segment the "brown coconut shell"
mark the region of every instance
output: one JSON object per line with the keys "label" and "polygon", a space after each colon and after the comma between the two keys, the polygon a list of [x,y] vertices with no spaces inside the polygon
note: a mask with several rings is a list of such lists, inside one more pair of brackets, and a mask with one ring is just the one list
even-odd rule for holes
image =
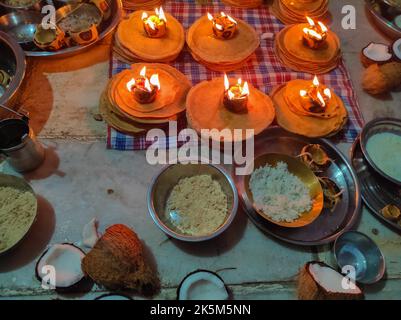
{"label": "brown coconut shell", "polygon": [[380,66],[380,70],[384,75],[387,80],[388,85],[393,89],[398,88],[401,84],[401,62],[390,62],[390,63]]}
{"label": "brown coconut shell", "polygon": [[160,283],[157,272],[145,259],[143,246],[136,233],[124,225],[119,224],[109,227],[90,252],[85,257],[82,261],[82,268],[85,274],[91,278],[97,283],[111,290],[132,290],[145,295],[152,295],[158,292],[160,287]]}
{"label": "brown coconut shell", "polygon": [[386,77],[381,71],[379,65],[373,64],[366,69],[363,74],[362,79],[362,86],[365,91],[373,95],[377,95],[389,92],[391,88]]}
{"label": "brown coconut shell", "polygon": [[318,283],[315,278],[310,271],[310,266],[313,264],[319,264],[320,266],[329,268],[336,272],[333,268],[322,262],[314,261],[307,263],[301,268],[298,279],[298,299],[301,300],[360,300],[365,297],[360,289],[360,294],[353,293],[349,293],[331,292]]}

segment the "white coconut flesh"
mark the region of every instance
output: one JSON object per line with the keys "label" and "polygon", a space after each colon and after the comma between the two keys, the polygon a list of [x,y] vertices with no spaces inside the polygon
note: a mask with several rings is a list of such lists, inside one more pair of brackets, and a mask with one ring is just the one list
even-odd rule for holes
{"label": "white coconut flesh", "polygon": [[399,39],[398,40],[394,42],[393,47],[393,51],[396,57],[401,60],[401,38]]}
{"label": "white coconut flesh", "polygon": [[348,286],[344,288],[343,284],[345,277],[333,269],[316,263],[309,265],[309,271],[312,276],[317,283],[322,287],[329,292],[333,293],[354,294],[362,294],[361,290],[357,287]]}
{"label": "white coconut flesh", "polygon": [[190,275],[185,279],[181,285],[179,292],[179,300],[227,300],[229,297],[225,284],[219,277],[214,274],[210,272],[199,271]]}
{"label": "white coconut flesh", "polygon": [[386,44],[370,43],[365,49],[364,47],[363,53],[366,57],[374,61],[382,62],[386,61],[391,60],[392,56],[391,52],[390,54],[389,46],[385,45]]}
{"label": "white coconut flesh", "polygon": [[92,248],[94,247],[100,236],[98,232],[98,220],[94,217],[89,223],[84,226],[82,234],[83,242],[84,247]]}
{"label": "white coconut flesh", "polygon": [[54,267],[55,273],[55,284],[56,288],[67,288],[74,285],[84,278],[84,274],[81,267],[81,262],[85,255],[79,248],[69,244],[57,244],[50,247],[46,253],[41,258],[37,265],[37,273],[42,280],[44,276],[49,276],[49,267]]}

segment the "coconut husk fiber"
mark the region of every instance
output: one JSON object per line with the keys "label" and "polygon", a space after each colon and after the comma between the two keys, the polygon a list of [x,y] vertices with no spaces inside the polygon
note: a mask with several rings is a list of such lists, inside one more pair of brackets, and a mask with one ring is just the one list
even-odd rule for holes
{"label": "coconut husk fiber", "polygon": [[157,7],[159,7],[163,4],[164,0],[123,0],[123,6],[125,10],[131,11],[140,10],[140,9],[145,10],[151,10]]}
{"label": "coconut husk fiber", "polygon": [[152,295],[158,292],[160,288],[160,283],[156,269],[149,262],[146,258],[142,243],[134,231],[124,225],[119,224],[107,228],[105,234],[98,240],[93,249],[82,259],[82,271],[97,283],[111,290],[131,290],[146,295]]}
{"label": "coconut husk fiber", "polygon": [[312,49],[303,44],[303,28],[308,26],[308,24],[296,24],[298,25],[289,26],[284,29],[276,36],[275,43],[275,51],[282,64],[283,64],[295,71],[316,74],[326,73],[336,68],[341,60],[341,54],[340,41],[336,34],[331,31],[328,31],[328,35],[326,40],[324,46],[318,49]]}
{"label": "coconut husk fiber", "polygon": [[[167,24],[167,31],[164,37],[158,38],[149,38],[144,30],[141,16],[144,11],[136,11],[120,23],[115,34],[114,51],[123,58],[123,61],[135,62],[139,60],[149,62],[170,62],[176,59],[184,47],[185,41],[185,34],[183,26],[172,16],[166,12]],[[149,15],[154,14],[154,12],[147,11]]]}
{"label": "coconut husk fiber", "polygon": [[263,0],[222,0],[222,2],[226,4],[234,7],[243,8],[255,8],[259,7],[263,4]]}
{"label": "coconut husk fiber", "polygon": [[213,35],[212,22],[208,20],[207,16],[203,16],[190,27],[186,38],[188,46],[195,60],[196,60],[213,70],[220,71],[230,71],[234,68],[240,68],[250,57],[260,45],[259,37],[253,27],[239,19],[235,19],[238,23],[236,34],[233,38],[225,40],[217,38]]}
{"label": "coconut husk fiber", "polygon": [[[201,129],[215,129],[219,130],[228,129],[232,132],[236,129],[254,129],[254,134],[257,135],[270,126],[274,119],[275,113],[272,101],[269,97],[250,85],[250,94],[248,104],[248,109],[246,113],[235,113],[230,111],[223,105],[224,89],[224,82],[223,78],[218,78],[210,81],[204,81],[192,88],[187,98],[187,107],[186,114],[189,125],[201,135]],[[242,134],[241,141],[246,139],[245,133]]]}
{"label": "coconut husk fiber", "polygon": [[[160,64],[147,64],[140,63],[132,65],[131,70],[125,70],[113,77],[110,81],[108,92],[108,97],[112,105],[122,114],[138,122],[148,123],[148,119],[158,119],[158,123],[167,121],[185,110],[185,103],[187,94],[191,86],[190,82],[184,75],[174,68],[168,65]],[[146,104],[141,104],[136,101],[126,86],[128,81],[139,76],[141,70],[145,65],[147,68],[147,76],[154,74],[159,74],[159,79],[161,87],[154,102]]]}
{"label": "coconut husk fiber", "polygon": [[277,122],[281,127],[290,132],[312,138],[330,137],[336,135],[344,126],[348,120],[348,113],[341,99],[332,92],[332,101],[328,110],[331,116],[327,117],[321,114],[320,117],[306,115],[299,112],[293,112],[294,108],[289,105],[285,96],[286,94],[286,85],[282,85],[275,88],[271,94],[276,110],[276,118]]}
{"label": "coconut husk fiber", "polygon": [[308,16],[316,20],[324,20],[328,13],[328,8],[329,0],[312,0],[308,1],[294,0],[274,0],[272,6],[272,10],[274,15],[282,22],[287,25],[305,22],[305,17]]}

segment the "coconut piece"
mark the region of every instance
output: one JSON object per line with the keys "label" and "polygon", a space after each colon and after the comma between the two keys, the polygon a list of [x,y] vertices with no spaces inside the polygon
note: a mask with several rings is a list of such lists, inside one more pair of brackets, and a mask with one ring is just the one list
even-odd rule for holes
{"label": "coconut piece", "polygon": [[106,287],[112,290],[133,290],[145,295],[151,295],[157,292],[160,288],[160,284],[156,270],[146,261],[143,246],[136,233],[124,225],[119,224],[109,227],[93,248],[82,261],[82,267],[85,273],[97,283]]}
{"label": "coconut piece", "polygon": [[220,276],[213,272],[206,270],[197,270],[187,275],[182,281],[179,286],[177,290],[177,300],[229,300],[230,294],[223,280]]}
{"label": "coconut piece", "polygon": [[92,249],[100,237],[100,235],[98,232],[98,221],[95,217],[89,223],[85,225],[82,233],[83,243],[84,246]]}
{"label": "coconut piece", "polygon": [[360,288],[355,285],[348,288],[343,287],[343,283],[348,280],[346,278],[331,267],[322,262],[313,261],[306,264],[300,271],[298,282],[298,298],[301,300],[358,300],[363,298],[363,293]]}
{"label": "coconut piece", "polygon": [[391,62],[380,66],[376,64],[369,66],[365,71],[362,78],[362,86],[364,90],[371,94],[376,95],[387,93],[401,85],[401,62]]}
{"label": "coconut piece", "polygon": [[[401,62],[401,38],[400,38],[393,43],[392,47],[392,51],[395,59]],[[400,21],[401,19],[401,14],[400,16]]]}
{"label": "coconut piece", "polygon": [[56,244],[52,246],[42,254],[42,256],[38,259],[35,270],[37,279],[42,282],[44,277],[49,275],[49,267],[53,267],[55,272],[55,283],[50,283],[51,285],[55,285],[56,290],[70,289],[78,285],[85,277],[81,267],[81,260],[85,257],[85,253],[79,248],[72,244],[66,243],[62,244]]}
{"label": "coconut piece", "polygon": [[391,49],[388,45],[379,43],[374,43],[372,42],[362,50],[361,54],[361,58],[362,64],[366,67],[367,67],[373,64],[378,64],[380,65],[391,61],[392,57]]}

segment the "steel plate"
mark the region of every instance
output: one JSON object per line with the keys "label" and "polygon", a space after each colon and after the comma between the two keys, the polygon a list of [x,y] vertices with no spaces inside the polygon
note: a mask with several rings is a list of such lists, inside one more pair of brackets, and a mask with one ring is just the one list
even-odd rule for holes
{"label": "steel plate", "polygon": [[345,157],[332,143],[325,139],[310,139],[292,134],[278,127],[272,127],[264,132],[261,136],[257,137],[255,143],[255,157],[268,153],[280,153],[292,156],[296,156],[300,154],[302,149],[305,145],[313,143],[322,145],[327,154],[335,161],[321,174],[336,182],[337,185],[344,190],[343,197],[333,212],[325,208],[321,215],[311,224],[302,228],[292,229],[281,227],[271,223],[259,216],[253,208],[251,203],[246,194],[244,183],[244,176],[236,176],[235,171],[236,165],[233,166],[233,174],[241,201],[242,206],[252,222],[264,232],[286,242],[298,245],[307,246],[311,246],[327,244],[333,242],[339,236],[346,231],[350,230],[358,220],[361,212],[361,203],[359,182],[353,169]]}
{"label": "steel plate", "polygon": [[[390,12],[386,18],[382,13],[377,10],[377,8],[383,8],[383,3],[378,0],[366,0],[366,8],[368,13],[370,17],[378,28],[386,35],[391,38],[396,39],[401,38],[401,29],[396,26],[393,22],[393,20],[395,17],[394,13]],[[388,6],[385,10],[386,11],[388,10]]]}
{"label": "steel plate", "polygon": [[120,21],[122,16],[122,4],[121,0],[106,0],[109,2],[112,14],[112,16],[108,20],[101,22],[100,29],[99,38],[95,41],[90,44],[72,47],[52,52],[46,51],[42,51],[39,49],[24,50],[26,55],[32,57],[48,57],[61,58],[66,57],[73,56],[86,51],[91,48],[100,41],[110,34],[116,27]]}
{"label": "steel plate", "polygon": [[361,187],[361,195],[364,202],[373,214],[383,221],[400,231],[401,231],[401,226],[396,223],[385,218],[380,212],[380,210],[389,204],[394,204],[401,208],[401,187],[380,176],[368,163],[363,154],[360,144],[360,139],[358,138],[353,145],[351,152],[351,158],[352,164],[360,181]]}

